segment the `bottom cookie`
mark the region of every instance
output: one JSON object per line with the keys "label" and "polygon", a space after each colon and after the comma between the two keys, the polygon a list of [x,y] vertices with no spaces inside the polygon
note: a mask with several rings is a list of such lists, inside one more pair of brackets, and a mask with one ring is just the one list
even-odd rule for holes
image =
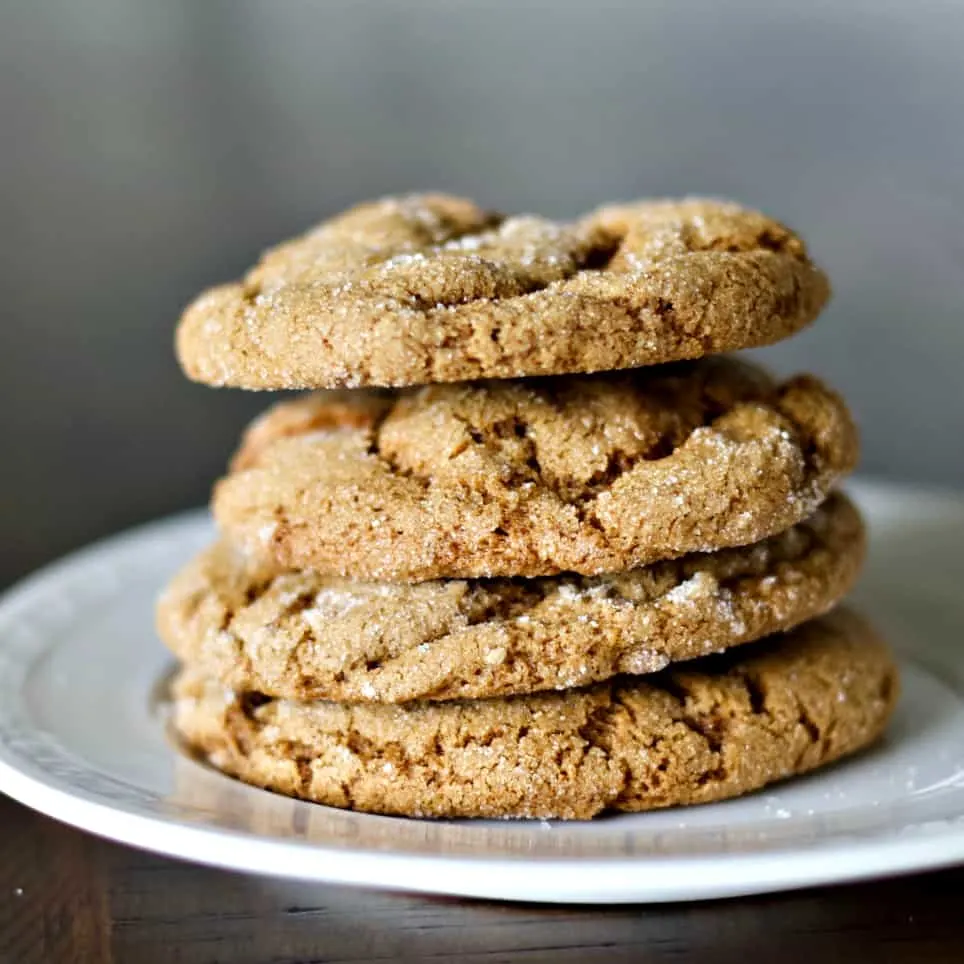
{"label": "bottom cookie", "polygon": [[173,682],[173,726],[187,744],[223,771],[267,789],[339,807],[388,814],[441,817],[589,818],[605,810],[636,811],[725,799],[824,765],[868,745],[882,732],[898,695],[897,671],[887,649],[864,619],[847,610],[838,610],[789,633],[643,677],[622,677],[581,690],[446,703],[362,705],[271,699],[256,693],[237,694],[187,668]]}

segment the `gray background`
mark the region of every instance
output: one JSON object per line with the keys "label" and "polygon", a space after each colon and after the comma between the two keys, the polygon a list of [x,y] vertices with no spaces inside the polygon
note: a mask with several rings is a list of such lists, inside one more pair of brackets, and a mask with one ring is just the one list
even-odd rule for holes
{"label": "gray background", "polygon": [[961,277],[964,264],[964,4],[924,2],[488,2],[329,3],[261,2],[75,2],[4,4],[0,16],[0,212],[2,223],[0,367],[0,583],[95,535],[203,500],[245,419],[268,403],[267,397],[189,386],[172,362],[171,334],[180,307],[203,285],[238,274],[261,247],[363,197],[426,187],[464,192],[496,207],[568,215],[609,199],[691,192],[733,195],[798,227],[835,280],[836,298],[817,328],[765,354],[779,369],[813,368],[846,392],[863,427],[866,472],[960,487],[964,482]]}

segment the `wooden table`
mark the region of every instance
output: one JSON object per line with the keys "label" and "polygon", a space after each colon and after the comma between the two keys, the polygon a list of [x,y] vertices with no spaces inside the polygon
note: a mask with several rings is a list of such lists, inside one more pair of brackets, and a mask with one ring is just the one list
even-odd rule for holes
{"label": "wooden table", "polygon": [[696,904],[600,907],[514,905],[375,893],[334,887],[294,884],[206,869],[147,854],[81,834],[0,797],[0,963],[5,964],[69,964],[85,962],[208,964],[277,964],[411,960],[436,962],[681,961],[872,963],[964,962],[964,868],[878,883],[763,897]]}

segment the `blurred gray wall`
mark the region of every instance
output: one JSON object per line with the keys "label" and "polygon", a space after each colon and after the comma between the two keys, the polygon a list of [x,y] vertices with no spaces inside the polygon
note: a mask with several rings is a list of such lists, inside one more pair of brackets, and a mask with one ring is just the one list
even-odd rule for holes
{"label": "blurred gray wall", "polygon": [[2,225],[0,328],[0,583],[87,538],[135,521],[202,501],[245,419],[269,398],[190,386],[177,372],[169,343],[179,309],[201,286],[238,274],[263,246],[361,198],[425,186],[468,193],[493,206],[567,216],[608,199],[691,192],[733,195],[798,227],[835,280],[835,302],[816,328],[766,355],[779,369],[814,368],[846,391],[864,428],[866,472],[933,483],[964,486],[964,327],[962,323],[964,247],[964,4],[924,2],[510,2],[414,0],[407,2],[47,2],[0,7],[0,217]]}

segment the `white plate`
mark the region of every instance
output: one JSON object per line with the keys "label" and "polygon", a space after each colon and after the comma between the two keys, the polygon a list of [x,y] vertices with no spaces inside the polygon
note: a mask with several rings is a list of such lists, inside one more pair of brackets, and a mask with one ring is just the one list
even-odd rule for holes
{"label": "white plate", "polygon": [[865,483],[853,487],[872,525],[872,552],[858,596],[901,653],[905,690],[888,738],[874,750],[825,771],[736,801],[682,810],[610,817],[589,823],[430,821],[370,816],[299,802],[239,784],[180,754],[167,739],[156,693],[171,664],[152,629],[153,596],[171,573],[212,535],[206,515],[194,513],[146,526],[74,555],[24,582],[0,602],[0,789],[43,813],[102,836],[165,854],[228,868],[291,878],[504,899],[593,902],[663,901],[740,895],[927,869],[964,860],[964,498]]}

